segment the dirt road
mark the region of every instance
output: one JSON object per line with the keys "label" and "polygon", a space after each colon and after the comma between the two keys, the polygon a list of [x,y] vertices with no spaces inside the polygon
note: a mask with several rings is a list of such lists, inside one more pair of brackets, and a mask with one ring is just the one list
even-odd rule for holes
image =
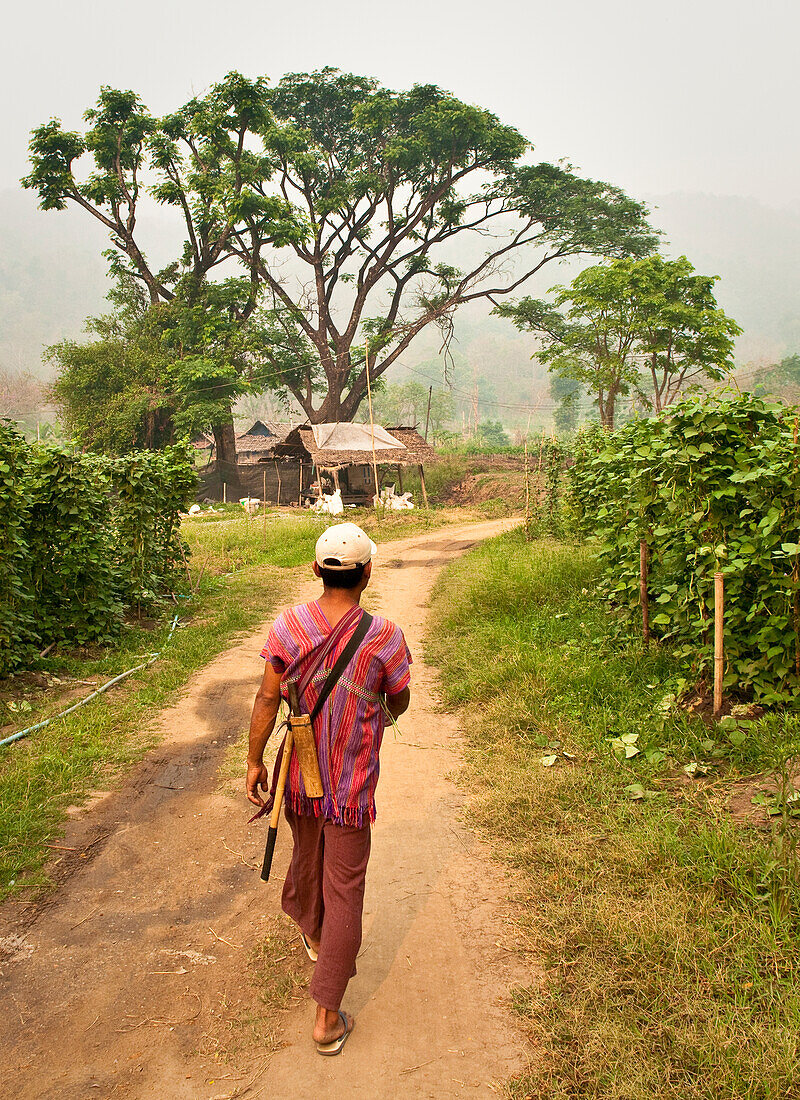
{"label": "dirt road", "polygon": [[[458,762],[458,731],[453,717],[437,712],[434,675],[421,658],[426,599],[440,567],[480,539],[500,532],[508,523],[498,521],[442,530],[382,547],[368,606],[400,622],[415,656],[412,707],[401,721],[401,735],[386,734],[366,898],[364,945],[343,1006],[357,1017],[356,1030],[339,1059],[320,1059],[310,1040],[312,1008],[304,995],[276,1021],[283,1045],[268,1061],[259,1050],[257,998],[244,972],[251,948],[275,925],[289,830],[280,830],[273,881],[265,886],[258,877],[265,827],[246,825],[249,810],[238,781],[219,781],[220,760],[246,724],[261,670],[263,627],[217,658],[193,678],[184,697],[158,719],[163,740],[131,774],[128,784],[70,819],[62,845],[75,869],[45,907],[34,913],[17,904],[0,911],[0,935],[10,952],[0,967],[3,1014],[0,1065],[3,1094],[25,1100],[83,1100],[92,1097],[180,1100],[222,1100],[233,1096],[305,1099],[331,1091],[354,1100],[404,1097],[497,1097],[497,1086],[524,1061],[524,1044],[504,1006],[509,984],[521,975],[502,911],[503,881],[459,819],[459,794],[447,776]],[[295,598],[310,598],[317,590],[305,584]],[[300,967],[298,950],[282,965]]]}

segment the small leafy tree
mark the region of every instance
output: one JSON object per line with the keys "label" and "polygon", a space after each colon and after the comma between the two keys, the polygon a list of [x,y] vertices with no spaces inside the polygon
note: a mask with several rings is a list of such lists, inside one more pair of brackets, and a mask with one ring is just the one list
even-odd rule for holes
{"label": "small leafy tree", "polygon": [[57,377],[51,388],[51,396],[59,410],[61,420],[69,436],[85,449],[112,454],[122,454],[138,448],[157,449],[170,442],[174,434],[174,416],[178,406],[177,398],[169,394],[168,357],[162,342],[157,309],[150,310],[138,287],[129,284],[126,293],[119,296],[115,314],[89,319],[85,328],[90,341],[64,341],[47,349],[47,357],[56,365]]}
{"label": "small leafy tree", "polygon": [[497,421],[486,420],[480,423],[476,431],[475,440],[490,448],[497,447],[506,447],[510,445],[510,440],[501,422]]}
{"label": "small leafy tree", "polygon": [[[618,397],[636,391],[643,403],[659,412],[674,401],[689,384],[705,378],[720,379],[730,369],[734,338],[742,331],[716,304],[712,290],[716,277],[697,275],[686,257],[671,262],[657,255],[637,259],[625,258],[588,268],[577,276],[569,287],[556,287],[554,302],[529,298],[497,306],[496,312],[513,320],[519,329],[537,333],[543,344],[536,354],[559,376],[579,383],[595,396],[602,427],[613,428]],[[649,376],[649,386],[641,384],[643,369]]]}
{"label": "small leafy tree", "polygon": [[[86,449],[118,455],[139,449],[159,449],[212,424],[219,453],[225,454],[233,432],[231,406],[240,394],[263,388],[263,372],[270,369],[262,350],[267,344],[260,313],[240,322],[233,319],[236,304],[248,291],[240,279],[208,284],[191,296],[174,296],[171,301],[150,304],[140,286],[125,272],[118,272],[117,284],[110,297],[117,308],[113,314],[89,320],[86,330],[96,338],[88,342],[64,341],[48,350],[59,371],[51,392],[71,437]],[[231,463],[227,480],[235,483],[235,466]]]}

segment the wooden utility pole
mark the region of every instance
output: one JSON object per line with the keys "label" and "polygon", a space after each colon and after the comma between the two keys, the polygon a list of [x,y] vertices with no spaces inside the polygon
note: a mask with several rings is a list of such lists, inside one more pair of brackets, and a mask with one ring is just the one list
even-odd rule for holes
{"label": "wooden utility pole", "polygon": [[650,637],[648,583],[648,549],[646,540],[642,539],[640,543],[640,603],[642,611],[642,628],[643,644],[646,649],[649,645]]}
{"label": "wooden utility pole", "polygon": [[369,359],[368,342],[365,345],[365,360],[369,410],[370,420],[372,451],[373,467],[375,486],[375,506],[377,511],[380,496],[377,469],[374,432],[373,408],[372,404]]}
{"label": "wooden utility pole", "polygon": [[421,487],[425,508],[428,510],[429,506],[424,475],[424,467],[420,462],[419,469]]}
{"label": "wooden utility pole", "polygon": [[724,575],[717,571],[714,575],[715,605],[714,626],[714,674],[713,717],[720,718],[722,711],[722,695],[724,668]]}
{"label": "wooden utility pole", "polygon": [[266,491],[266,470],[264,466],[262,471],[263,481],[263,485],[262,508],[263,512],[262,531],[263,542],[266,543],[267,525],[267,514]]}
{"label": "wooden utility pole", "polygon": [[432,384],[429,388],[429,393],[427,405],[426,421],[424,437],[425,442],[427,443],[429,426],[432,397]]}

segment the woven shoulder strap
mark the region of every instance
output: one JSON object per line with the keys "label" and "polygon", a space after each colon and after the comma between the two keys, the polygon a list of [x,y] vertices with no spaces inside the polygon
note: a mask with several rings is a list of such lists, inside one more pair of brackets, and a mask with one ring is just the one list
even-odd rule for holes
{"label": "woven shoulder strap", "polygon": [[373,621],[373,617],[363,610],[361,617],[347,644],[332,668],[324,684],[310,716],[312,723],[321,711],[324,704],[344,671],[355,655]]}

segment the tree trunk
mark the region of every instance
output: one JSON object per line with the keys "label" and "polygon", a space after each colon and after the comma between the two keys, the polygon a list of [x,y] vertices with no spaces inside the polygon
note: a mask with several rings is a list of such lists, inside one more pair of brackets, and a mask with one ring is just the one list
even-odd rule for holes
{"label": "tree trunk", "polygon": [[241,488],[238,473],[235,434],[233,420],[231,419],[212,425],[215,444],[217,465],[220,475],[221,481],[227,485],[227,498],[238,500],[241,495]]}
{"label": "tree trunk", "polygon": [[343,397],[341,388],[331,383],[327,394],[323,402],[318,408],[314,408],[312,402],[301,393],[293,391],[295,396],[306,414],[311,424],[349,422],[353,420],[362,402],[366,396],[366,387],[360,390],[352,390]]}
{"label": "tree trunk", "polygon": [[654,398],[654,406],[656,414],[660,415],[662,411],[662,391],[663,385],[659,387],[657,372],[657,359],[655,353],[653,353],[651,367],[650,366],[653,384]]}
{"label": "tree trunk", "polygon": [[613,431],[615,418],[615,407],[616,401],[619,391],[617,387],[611,386],[606,395],[601,389],[598,395],[598,406],[601,426],[608,431]]}

